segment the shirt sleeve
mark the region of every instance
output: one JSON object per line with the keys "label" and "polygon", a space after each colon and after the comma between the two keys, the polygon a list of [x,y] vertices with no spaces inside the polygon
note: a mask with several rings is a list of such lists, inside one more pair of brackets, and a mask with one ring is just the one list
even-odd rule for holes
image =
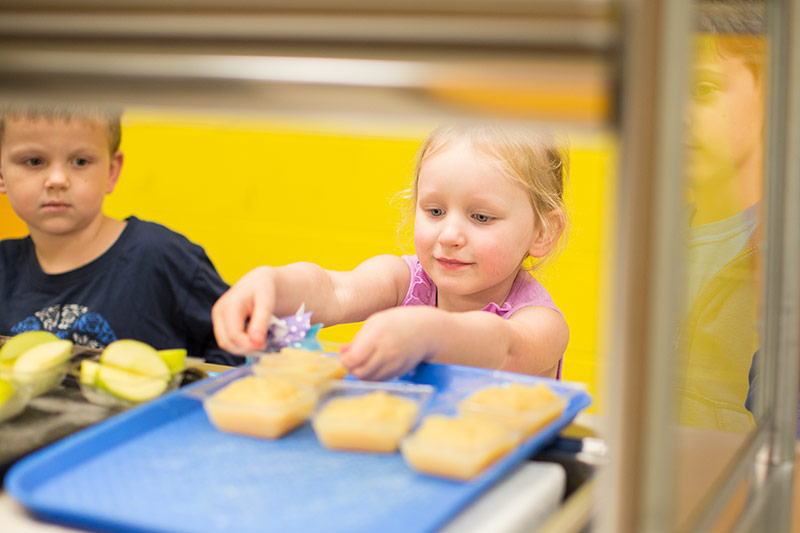
{"label": "shirt sleeve", "polygon": [[230,287],[222,279],[203,249],[197,246],[192,254],[194,258],[194,271],[181,300],[181,306],[187,335],[187,350],[190,355],[202,357],[210,363],[234,366],[244,363],[244,358],[227,353],[218,347],[213,332],[213,326],[211,316],[211,309],[215,302]]}

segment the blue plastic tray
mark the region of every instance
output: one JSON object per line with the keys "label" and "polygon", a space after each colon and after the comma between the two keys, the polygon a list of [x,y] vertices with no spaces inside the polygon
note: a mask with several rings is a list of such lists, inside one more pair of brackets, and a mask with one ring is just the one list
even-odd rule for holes
{"label": "blue plastic tray", "polygon": [[511,380],[533,383],[545,380],[557,393],[568,398],[568,405],[562,415],[470,482],[449,481],[416,473],[403,462],[401,454],[381,455],[327,450],[319,445],[309,423],[280,440],[270,441],[220,432],[210,425],[200,402],[187,396],[186,388],[119,415],[31,455],[12,467],[5,479],[5,489],[21,503],[42,518],[79,527],[123,532],[278,531],[352,532],[367,531],[434,531],[520,462],[548,444],[592,399],[580,386],[566,382],[452,365],[424,364],[399,381],[431,384],[437,389],[425,412],[453,412],[458,401],[479,387]]}

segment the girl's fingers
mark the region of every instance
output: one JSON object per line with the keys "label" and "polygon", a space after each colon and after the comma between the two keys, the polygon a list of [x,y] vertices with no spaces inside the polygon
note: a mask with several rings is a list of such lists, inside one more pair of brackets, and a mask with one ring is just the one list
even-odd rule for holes
{"label": "girl's fingers", "polygon": [[345,367],[354,375],[360,379],[372,379],[376,368],[382,364],[380,356],[376,352],[376,344],[369,339],[369,335],[363,335],[361,329],[350,344],[342,347],[340,360]]}
{"label": "girl's fingers", "polygon": [[[266,333],[272,308],[271,293],[266,281],[255,271],[246,276],[222,295],[212,308],[212,319],[215,334],[219,347],[233,354],[244,354],[264,347],[266,340]],[[250,322],[247,326],[248,318]]]}
{"label": "girl's fingers", "polygon": [[253,295],[250,321],[247,327],[247,336],[249,344],[255,349],[263,349],[266,344],[266,338],[269,325],[269,321],[272,313],[272,307],[267,289],[262,287],[258,287]]}
{"label": "girl's fingers", "polygon": [[235,296],[227,293],[217,302],[212,310],[212,317],[215,334],[218,344],[222,349],[235,354],[241,354],[247,352],[250,342],[244,330],[244,326],[248,313],[245,302],[236,303],[230,299]]}
{"label": "girl's fingers", "polygon": [[212,307],[212,324],[214,333],[218,346],[224,350],[229,351],[228,340],[228,335],[223,321],[221,315],[219,299]]}
{"label": "girl's fingers", "polygon": [[352,372],[354,369],[359,367],[365,363],[371,356],[371,352],[364,348],[370,346],[363,343],[358,343],[354,341],[347,345],[342,347],[340,351],[340,360],[342,364]]}
{"label": "girl's fingers", "polygon": [[354,337],[350,344],[342,347],[340,359],[342,363],[353,374],[361,379],[376,380],[390,379],[404,374],[416,366],[423,357],[416,353],[422,348],[413,346],[413,335],[405,335],[397,328],[388,311],[383,311],[368,318]]}
{"label": "girl's fingers", "polygon": [[418,361],[411,359],[403,359],[397,367],[393,370],[392,375],[385,379],[403,376],[417,366]]}
{"label": "girl's fingers", "polygon": [[340,348],[340,360],[344,366],[348,368],[350,371],[362,365],[369,359],[373,357],[376,345],[368,327],[362,326],[351,341]]}
{"label": "girl's fingers", "polygon": [[360,365],[352,369],[351,372],[360,379],[367,380],[381,380],[384,361],[381,357],[373,356]]}
{"label": "girl's fingers", "polygon": [[409,364],[405,357],[400,353],[383,351],[378,347],[371,352],[361,363],[349,369],[350,371],[360,379],[379,381],[396,377],[404,373],[403,368]]}

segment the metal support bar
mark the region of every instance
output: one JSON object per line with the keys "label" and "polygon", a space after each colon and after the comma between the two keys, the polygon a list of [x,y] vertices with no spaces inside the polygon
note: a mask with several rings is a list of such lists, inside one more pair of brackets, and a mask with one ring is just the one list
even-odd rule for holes
{"label": "metal support bar", "polygon": [[681,264],[683,236],[678,225],[683,185],[683,111],[687,86],[687,69],[689,22],[688,1],[668,1],[630,1],[625,4],[621,108],[622,118],[621,174],[616,256],[619,261],[614,282],[613,310],[608,313],[616,318],[611,331],[612,403],[612,426],[609,438],[611,460],[603,493],[599,502],[601,531],[628,532],[671,531],[673,519],[673,444],[669,429],[672,416],[672,381],[674,358],[674,337],[682,274],[674,265]]}

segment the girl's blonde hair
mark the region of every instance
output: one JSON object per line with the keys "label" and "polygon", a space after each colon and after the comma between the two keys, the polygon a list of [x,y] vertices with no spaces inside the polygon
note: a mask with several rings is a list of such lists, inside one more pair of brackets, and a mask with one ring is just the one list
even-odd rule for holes
{"label": "girl's blonde hair", "polygon": [[[405,218],[401,229],[408,230],[413,223],[417,199],[420,170],[427,159],[458,142],[465,141],[478,153],[485,157],[500,173],[513,182],[521,184],[527,191],[534,214],[534,223],[543,230],[546,236],[563,229],[559,243],[553,247],[547,257],[552,257],[557,249],[563,246],[568,222],[564,200],[564,188],[568,173],[568,154],[565,148],[558,145],[552,136],[529,128],[491,123],[451,123],[439,127],[429,134],[418,150],[410,186],[402,195],[406,202]],[[531,270],[541,265],[546,258],[529,258],[524,262],[526,269]]]}

